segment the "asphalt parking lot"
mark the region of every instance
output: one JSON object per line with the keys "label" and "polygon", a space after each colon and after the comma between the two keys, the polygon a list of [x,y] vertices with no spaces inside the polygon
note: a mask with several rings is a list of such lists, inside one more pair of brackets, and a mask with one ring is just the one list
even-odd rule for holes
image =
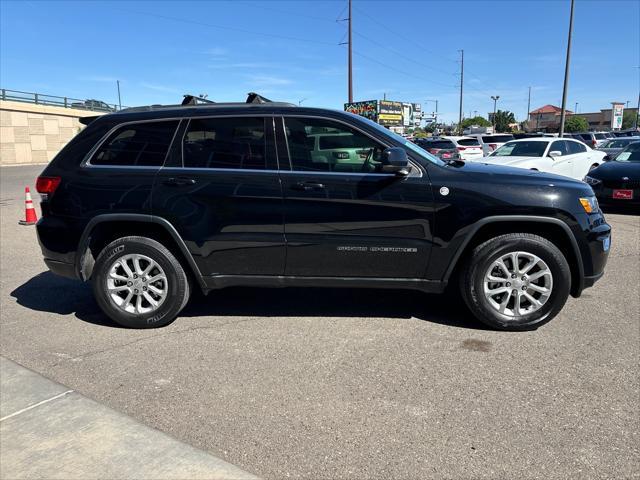
{"label": "asphalt parking lot", "polygon": [[33,185],[41,167],[1,167],[1,354],[110,407],[264,478],[600,478],[638,478],[640,463],[640,216],[608,214],[614,232],[606,276],[579,299],[571,299],[558,317],[540,330],[518,334],[485,330],[455,300],[411,292],[367,290],[273,289],[229,288],[195,300],[174,323],[164,329],[140,331],[119,328],[100,312],[87,285],[48,274],[38,247],[34,228],[16,224],[23,214],[23,186]]}

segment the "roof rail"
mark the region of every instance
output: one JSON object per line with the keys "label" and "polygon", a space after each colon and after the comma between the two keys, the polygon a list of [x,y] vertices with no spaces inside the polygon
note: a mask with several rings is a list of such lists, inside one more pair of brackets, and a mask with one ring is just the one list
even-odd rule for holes
{"label": "roof rail", "polygon": [[273,101],[262,96],[254,92],[249,92],[246,101],[246,103],[255,103],[259,104],[266,103],[274,103]]}

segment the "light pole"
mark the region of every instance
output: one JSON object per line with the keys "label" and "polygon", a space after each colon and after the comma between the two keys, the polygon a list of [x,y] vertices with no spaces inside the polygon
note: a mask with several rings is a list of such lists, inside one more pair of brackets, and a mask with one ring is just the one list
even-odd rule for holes
{"label": "light pole", "polygon": [[302,103],[303,102],[309,98],[302,98],[304,99],[300,99],[298,103],[299,107]]}
{"label": "light pole", "polygon": [[122,110],[121,100],[120,87],[120,83],[118,79],[117,82],[117,88],[118,96],[119,110]]}
{"label": "light pole", "polygon": [[576,102],[575,101],[575,105],[574,114],[577,114],[578,112],[578,104],[580,103]]}
{"label": "light pole", "polygon": [[500,97],[501,96],[491,96],[491,98],[494,102],[493,115],[492,120],[492,124],[495,134],[495,124],[496,106],[497,102]]}
{"label": "light pole", "polygon": [[571,48],[572,34],[574,11],[574,6],[575,0],[571,0],[570,11],[569,27],[567,47],[565,69],[563,91],[560,124],[559,137],[563,137],[564,133],[567,95],[569,76],[569,72]]}

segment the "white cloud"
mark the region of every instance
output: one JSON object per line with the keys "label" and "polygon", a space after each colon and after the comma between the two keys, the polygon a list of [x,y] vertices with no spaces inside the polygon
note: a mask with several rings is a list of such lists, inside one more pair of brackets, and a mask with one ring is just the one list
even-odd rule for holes
{"label": "white cloud", "polygon": [[246,83],[250,85],[254,88],[259,88],[268,87],[289,85],[293,83],[290,79],[281,77],[266,75],[247,75],[247,80],[248,79]]}
{"label": "white cloud", "polygon": [[140,86],[147,89],[156,91],[160,92],[171,93],[180,93],[180,92],[177,88],[163,85],[149,83],[145,82],[140,82]]}

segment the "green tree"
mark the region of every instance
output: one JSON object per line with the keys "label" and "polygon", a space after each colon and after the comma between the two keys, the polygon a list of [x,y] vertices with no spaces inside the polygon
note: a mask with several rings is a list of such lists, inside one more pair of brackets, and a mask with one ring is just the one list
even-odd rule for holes
{"label": "green tree", "polygon": [[479,116],[468,118],[463,119],[461,124],[463,129],[468,128],[472,126],[487,127],[492,125],[486,118]]}
{"label": "green tree", "polygon": [[[630,110],[625,110],[623,114],[622,129],[626,129],[633,128],[636,123],[636,112],[634,112]],[[640,122],[637,123],[640,125]]]}
{"label": "green tree", "polygon": [[574,132],[587,131],[589,127],[587,120],[583,117],[573,115],[568,117],[565,121],[565,132]]}
{"label": "green tree", "polygon": [[516,123],[515,117],[513,113],[509,111],[498,110],[495,115],[494,119],[496,132],[511,132],[510,124]]}
{"label": "green tree", "polygon": [[424,131],[428,133],[434,133],[437,127],[437,123],[436,122],[432,122],[430,123],[424,127]]}

